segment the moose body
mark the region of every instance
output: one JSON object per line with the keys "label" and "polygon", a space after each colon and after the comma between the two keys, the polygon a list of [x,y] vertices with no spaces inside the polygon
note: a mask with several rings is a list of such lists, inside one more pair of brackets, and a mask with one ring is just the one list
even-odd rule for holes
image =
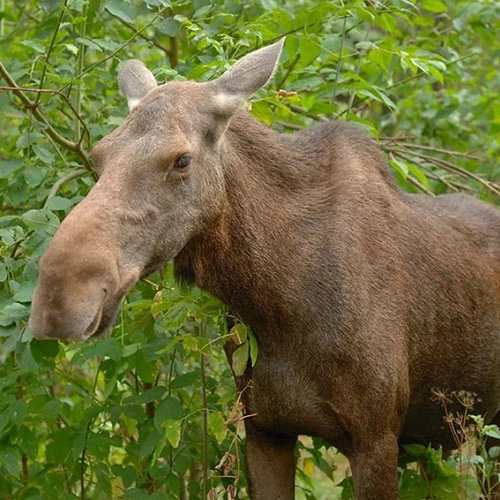
{"label": "moose body", "polygon": [[[246,459],[251,497],[257,500],[294,498],[295,446],[298,434],[320,436],[343,452],[351,462],[357,499],[398,499],[397,457],[399,443],[419,442],[454,447],[441,407],[433,399],[433,391],[469,391],[481,399],[475,410],[493,422],[500,408],[500,214],[494,207],[464,195],[408,195],[398,190],[372,141],[353,126],[331,122],[292,134],[278,134],[239,109],[242,102],[269,79],[281,51],[281,42],[246,56],[221,78],[208,84],[172,83],[157,88],[151,74],[136,61],[122,69],[120,84],[133,110],[125,124],[100,142],[94,153],[101,178],[88,196],[64,221],[42,259],[30,325],[36,337],[87,338],[108,330],[123,296],[141,275],[146,275],[173,257],[178,278],[212,292],[253,328],[259,343],[259,361],[235,380],[243,395],[246,418]],[[166,182],[159,184],[159,170]]]}

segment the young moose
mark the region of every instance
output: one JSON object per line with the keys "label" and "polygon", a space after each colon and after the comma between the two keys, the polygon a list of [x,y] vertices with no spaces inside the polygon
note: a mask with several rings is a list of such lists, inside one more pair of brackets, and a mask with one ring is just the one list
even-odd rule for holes
{"label": "young moose", "polygon": [[246,457],[251,498],[258,500],[292,499],[294,495],[294,446],[299,434],[320,436],[343,452],[350,460],[358,500],[398,499],[397,444],[419,442],[454,447],[440,406],[432,400],[432,388],[472,391],[482,400],[476,410],[495,423],[500,402],[500,213],[493,207],[462,194],[432,197],[400,193],[372,141],[350,124],[327,123],[293,134],[277,134],[241,109],[248,98],[271,78],[284,42],[280,41],[243,58],[221,77],[209,83],[175,82],[159,86],[141,61],[128,61],[119,74],[119,83],[131,111],[127,120],[93,149],[99,180],[85,199],[66,217],[41,261],[39,282],[34,295],[30,324],[36,338],[88,339],[106,332],[114,323],[121,300],[135,282],[174,258],[177,277],[214,293],[255,330],[259,345],[259,360],[236,382],[244,393],[245,412],[256,416],[246,419]]}

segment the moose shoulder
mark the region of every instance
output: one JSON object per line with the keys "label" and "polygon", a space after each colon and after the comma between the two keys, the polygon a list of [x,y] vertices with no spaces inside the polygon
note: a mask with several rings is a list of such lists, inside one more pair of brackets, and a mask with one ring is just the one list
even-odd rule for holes
{"label": "moose shoulder", "polygon": [[246,56],[218,80],[209,83],[175,82],[157,87],[151,73],[138,61],[127,62],[120,74],[120,85],[132,111],[125,123],[99,143],[93,152],[100,178],[89,194],[64,220],[41,262],[30,323],[36,337],[85,339],[109,331],[123,296],[137,280],[174,258],[178,278],[196,284],[218,296],[254,329],[259,343],[259,360],[236,380],[243,393],[246,414],[256,414],[245,419],[247,475],[252,498],[259,500],[294,498],[294,446],[300,433],[322,437],[345,453],[351,462],[357,499],[398,499],[397,455],[399,442],[418,442],[453,447],[440,406],[432,400],[433,389],[471,391],[481,400],[476,410],[493,422],[500,406],[500,213],[491,206],[464,195],[431,197],[404,194],[397,189],[374,143],[350,124],[329,123],[289,135],[276,134],[240,109],[243,103],[271,77],[282,47],[280,42]]}

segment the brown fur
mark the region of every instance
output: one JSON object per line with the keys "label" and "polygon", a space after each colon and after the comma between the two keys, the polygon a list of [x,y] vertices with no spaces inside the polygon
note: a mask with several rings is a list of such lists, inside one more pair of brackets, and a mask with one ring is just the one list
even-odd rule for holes
{"label": "brown fur", "polygon": [[[245,419],[247,433],[246,456],[251,497],[258,500],[294,498],[294,445],[299,433],[322,437],[350,457],[358,499],[396,499],[398,495],[397,463],[398,443],[420,442],[453,447],[440,406],[432,400],[432,388],[477,392],[482,403],[474,410],[493,420],[500,407],[500,213],[491,206],[464,195],[430,197],[404,194],[397,189],[373,142],[351,125],[328,123],[291,135],[278,135],[242,111],[224,113],[220,108],[232,104],[226,79],[216,112],[211,101],[214,87],[197,84],[168,84],[141,97],[140,86],[134,88],[131,114],[127,122],[98,146],[96,153],[102,176],[92,193],[67,217],[44,258],[32,312],[32,328],[36,336],[85,338],[109,328],[122,295],[140,275],[149,273],[174,255],[177,277],[214,293],[255,330],[259,345],[259,361],[236,381],[244,391],[245,412],[256,416]],[[174,171],[169,157],[185,148],[193,155],[193,167],[188,176]],[[171,113],[186,104],[184,114]],[[108,230],[87,231],[97,225]]]}

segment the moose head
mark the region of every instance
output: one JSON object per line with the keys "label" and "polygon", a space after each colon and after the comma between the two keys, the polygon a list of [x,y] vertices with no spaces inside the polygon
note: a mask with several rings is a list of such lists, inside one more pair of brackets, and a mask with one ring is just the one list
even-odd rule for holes
{"label": "moose head", "polygon": [[226,187],[223,167],[225,152],[225,132],[232,117],[252,94],[268,82],[276,66],[285,41],[281,40],[244,57],[218,79],[207,83],[173,82],[158,86],[152,74],[141,61],[133,60],[126,62],[118,76],[121,92],[127,98],[130,114],[122,125],[105,137],[94,147],[92,154],[99,179],[84,200],[74,208],[62,223],[41,260],[39,280],[33,298],[30,326],[35,338],[85,339],[107,332],[114,322],[121,302],[128,290],[142,277],[148,275],[176,256],[189,241],[220,215],[226,201]]}

